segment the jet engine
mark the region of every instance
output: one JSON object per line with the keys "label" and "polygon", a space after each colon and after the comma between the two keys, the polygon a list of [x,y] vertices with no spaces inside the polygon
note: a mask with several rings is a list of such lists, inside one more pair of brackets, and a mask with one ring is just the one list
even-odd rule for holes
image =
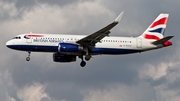
{"label": "jet engine", "polygon": [[66,55],[58,53],[54,53],[53,56],[53,61],[56,62],[75,62],[76,60],[76,56],[74,55]]}
{"label": "jet engine", "polygon": [[77,44],[69,43],[59,43],[58,47],[58,51],[61,52],[76,52],[83,51],[83,47]]}

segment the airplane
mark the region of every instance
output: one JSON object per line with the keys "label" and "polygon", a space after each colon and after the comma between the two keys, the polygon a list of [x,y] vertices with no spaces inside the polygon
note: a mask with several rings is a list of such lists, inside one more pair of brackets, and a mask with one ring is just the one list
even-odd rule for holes
{"label": "airplane", "polygon": [[135,53],[139,53],[152,50],[170,46],[173,44],[169,40],[175,36],[168,36],[164,37],[166,26],[168,20],[169,14],[165,14],[163,13],[159,15],[145,31],[143,34],[137,37],[123,37],[109,36],[110,32],[111,29],[117,25],[120,21],[122,17],[124,12],[122,12],[114,21],[105,27],[99,30],[94,33],[87,36],[83,35],[77,35],[55,34],[46,34],[32,33],[32,32],[15,36],[13,39],[9,40],[6,44],[7,47],[15,50],[24,51],[28,52],[28,56],[25,60],[30,61],[30,56],[31,52],[52,52],[53,54],[53,61],[56,62],[67,63],[71,62],[75,62],[78,56],[81,60],[80,67],[84,67],[86,65],[86,61],[89,61],[92,57],[94,55],[118,55]]}

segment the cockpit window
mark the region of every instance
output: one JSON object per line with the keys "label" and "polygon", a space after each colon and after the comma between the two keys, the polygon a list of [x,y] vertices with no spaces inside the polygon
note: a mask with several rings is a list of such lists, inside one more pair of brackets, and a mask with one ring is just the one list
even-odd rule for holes
{"label": "cockpit window", "polygon": [[21,37],[17,36],[17,37],[12,38],[14,39],[21,39]]}

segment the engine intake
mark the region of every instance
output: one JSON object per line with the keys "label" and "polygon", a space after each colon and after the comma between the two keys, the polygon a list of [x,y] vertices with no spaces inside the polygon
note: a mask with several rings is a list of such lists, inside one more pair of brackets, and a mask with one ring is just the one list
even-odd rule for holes
{"label": "engine intake", "polygon": [[83,51],[83,47],[79,45],[70,43],[59,43],[58,50],[60,52],[76,52]]}
{"label": "engine intake", "polygon": [[72,55],[66,55],[58,53],[54,53],[53,56],[53,61],[56,62],[75,62],[76,60],[76,56]]}

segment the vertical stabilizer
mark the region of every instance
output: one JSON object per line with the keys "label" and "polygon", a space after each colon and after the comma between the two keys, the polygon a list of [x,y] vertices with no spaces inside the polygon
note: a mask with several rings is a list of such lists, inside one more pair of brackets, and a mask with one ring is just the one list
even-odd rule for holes
{"label": "vertical stabilizer", "polygon": [[153,22],[145,31],[141,36],[138,37],[141,38],[142,38],[154,40],[159,40],[163,38],[164,36],[165,31],[167,22],[168,20],[169,14],[160,14]]}

